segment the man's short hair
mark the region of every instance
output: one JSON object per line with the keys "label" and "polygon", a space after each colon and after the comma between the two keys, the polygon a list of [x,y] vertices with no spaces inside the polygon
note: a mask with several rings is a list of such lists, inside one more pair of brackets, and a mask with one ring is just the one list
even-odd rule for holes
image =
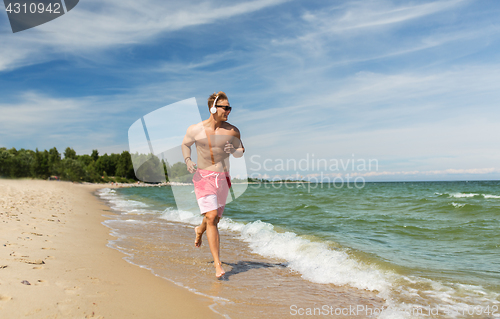
{"label": "man's short hair", "polygon": [[209,96],[208,101],[208,105],[209,111],[211,107],[212,107],[215,100],[217,96],[219,96],[218,97],[217,101],[224,100],[228,100],[228,98],[226,94],[222,91],[217,92],[219,93],[213,93],[213,94]]}

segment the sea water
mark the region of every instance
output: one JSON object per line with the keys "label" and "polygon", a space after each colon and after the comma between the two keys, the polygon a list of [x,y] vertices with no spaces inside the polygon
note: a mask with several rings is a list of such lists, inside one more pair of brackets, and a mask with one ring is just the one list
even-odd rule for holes
{"label": "sea water", "polygon": [[[200,224],[201,218],[197,209],[178,210],[170,187],[139,187],[100,190],[99,194],[114,210],[105,223],[117,238],[109,246],[125,252],[128,261],[151,270],[155,274],[214,300],[213,310],[229,318],[291,317],[310,314],[318,316],[342,316],[378,318],[500,318],[500,181],[472,181],[468,182],[411,182],[367,183],[362,187],[328,184],[291,183],[287,185],[273,183],[249,184],[244,194],[226,206],[224,217],[219,224],[221,235],[221,259],[227,272],[226,279],[217,280],[205,236],[202,248],[194,248],[194,225]],[[192,192],[192,185],[187,185],[183,188],[186,193]]]}

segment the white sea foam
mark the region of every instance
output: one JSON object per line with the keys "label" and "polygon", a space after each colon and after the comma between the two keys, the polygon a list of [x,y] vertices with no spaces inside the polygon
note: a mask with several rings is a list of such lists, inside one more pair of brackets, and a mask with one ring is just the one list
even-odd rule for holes
{"label": "white sea foam", "polygon": [[338,285],[347,285],[362,289],[385,291],[389,288],[390,284],[381,272],[363,264],[350,257],[344,250],[332,250],[326,243],[312,242],[299,236],[292,232],[279,233],[275,231],[273,225],[259,220],[245,225],[231,221],[227,221],[220,226],[233,231],[240,232],[242,240],[248,243],[253,251],[264,256],[278,258],[286,260],[289,268],[300,273],[307,280],[319,283],[332,283]]}
{"label": "white sea foam", "polygon": [[465,206],[467,204],[463,204],[452,202],[451,204],[456,208],[461,208]]}
{"label": "white sea foam", "polygon": [[128,220],[123,220],[124,223],[141,224],[149,224],[153,222],[149,221],[145,221],[133,219],[126,219]]}
{"label": "white sea foam", "polygon": [[115,190],[106,188],[98,192],[99,196],[109,202],[110,209],[111,208],[125,214],[141,214],[148,213],[147,208],[150,206],[142,202],[123,198],[117,195]]}
{"label": "white sea foam", "polygon": [[[113,226],[114,223],[135,223],[140,224],[151,223],[132,219],[125,220],[111,219],[101,223],[110,229],[110,234],[117,239],[108,241],[107,247],[118,250],[127,256],[123,258],[123,259],[132,264],[141,268],[151,271],[155,276],[159,276],[154,269],[147,265],[143,265],[135,262],[133,253],[128,249],[120,246],[118,243],[122,240],[127,237],[127,236],[118,232]],[[200,292],[179,282],[166,277],[161,277],[171,282],[196,294],[212,299],[214,303],[208,307],[214,312],[225,318],[231,319],[226,315],[222,314],[215,309],[218,306],[233,302],[229,300],[221,297],[208,295]],[[179,213],[178,211],[170,210],[166,210],[166,217],[177,218],[177,221],[184,221],[191,218],[194,223],[195,217],[199,218],[196,223],[200,224],[201,220],[200,216],[195,216],[190,212]],[[120,200],[117,196],[114,191],[110,192],[105,190],[106,191],[98,193],[101,197],[109,201],[112,200],[116,201]]]}
{"label": "white sea foam", "polygon": [[193,225],[199,225],[201,222],[203,218],[200,214],[196,214],[192,212],[188,211],[178,210],[170,208],[167,208],[159,217],[159,218],[170,221],[187,223]]}
{"label": "white sea foam", "polygon": [[468,198],[476,196],[478,196],[481,194],[473,193],[451,193],[450,192],[449,197],[460,198]]}
{"label": "white sea foam", "polygon": [[[379,296],[386,300],[386,308],[378,318],[389,319],[414,318],[422,317],[411,312],[417,309],[423,309],[430,304],[441,304],[459,308],[467,307],[473,302],[477,305],[488,305],[497,300],[499,294],[487,291],[481,287],[449,283],[445,284],[432,280],[414,276],[405,276],[379,268],[375,265],[367,265],[352,256],[345,250],[332,248],[326,242],[315,242],[299,236],[292,232],[277,232],[272,224],[260,221],[251,222],[246,224],[234,221],[227,217],[220,220],[219,229],[239,233],[241,239],[248,244],[252,251],[266,257],[282,259],[290,269],[301,274],[303,278],[312,282],[328,284],[343,285],[379,292]],[[168,208],[158,218],[173,222],[179,222],[192,225],[199,225],[203,218],[197,211],[196,213]],[[101,192],[101,197],[105,198],[126,211],[137,208],[136,203],[119,197],[114,192]],[[459,198],[476,196],[480,194],[453,193],[448,195]],[[415,300],[415,303],[404,303],[397,300]],[[452,202],[453,206],[459,208],[466,205]],[[423,290],[422,285],[430,288]]]}
{"label": "white sea foam", "polygon": [[486,199],[500,199],[500,196],[498,195],[485,194],[473,193],[459,193],[461,192],[453,193],[443,193],[435,192],[434,194],[439,196],[443,195],[447,195],[451,198],[471,198],[477,196],[481,196]]}
{"label": "white sea foam", "polygon": [[496,195],[482,194],[484,198],[488,199],[492,198],[490,199],[500,199],[500,196]]}
{"label": "white sea foam", "polygon": [[[223,218],[219,223],[219,229],[228,230],[239,233],[242,240],[248,243],[253,252],[268,257],[278,258],[286,260],[289,268],[302,274],[305,279],[319,283],[332,283],[338,285],[348,285],[361,289],[376,290],[380,292],[385,291],[390,287],[390,283],[380,271],[359,262],[352,258],[344,250],[332,250],[326,243],[312,242],[299,236],[292,232],[279,233],[275,231],[273,225],[259,220],[246,224],[234,221],[229,218]],[[167,208],[159,218],[170,221],[187,223],[193,225],[199,225],[203,218],[199,214],[186,211],[181,211]]]}

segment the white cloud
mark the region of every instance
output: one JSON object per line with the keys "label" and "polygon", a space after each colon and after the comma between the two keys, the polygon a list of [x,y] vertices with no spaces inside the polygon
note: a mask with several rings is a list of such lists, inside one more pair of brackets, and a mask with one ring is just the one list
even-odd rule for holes
{"label": "white cloud", "polygon": [[[449,1],[436,1],[428,3],[395,7],[384,1],[361,1],[356,3],[344,13],[342,17],[333,21],[333,24],[327,24],[327,31],[337,33],[355,29],[364,29],[377,27],[399,23],[401,23],[433,14],[454,8],[464,2],[464,0],[451,0]],[[310,16],[308,15],[303,18],[310,21],[316,20],[316,16]]]}
{"label": "white cloud", "polygon": [[[133,101],[126,101],[131,98],[127,96],[121,97],[122,103],[114,96],[117,107],[106,107],[110,104],[106,97],[56,98],[33,91],[29,91],[20,96],[18,100],[10,103],[0,103],[0,145],[7,147],[17,147],[49,149],[55,146],[60,149],[70,146],[79,152],[103,147],[107,149],[118,150],[118,147],[114,147],[120,139],[120,135],[126,134],[126,130],[117,129],[123,122],[127,122],[127,118],[120,114],[120,110],[126,110]],[[126,149],[127,144],[121,143],[120,146],[122,150]]]}
{"label": "white cloud", "polygon": [[[60,122],[62,116],[68,121],[68,114],[81,109],[83,104],[73,99],[59,99],[40,95],[34,92],[26,92],[21,98],[20,103],[4,104],[0,104],[0,108],[2,115],[0,118],[0,133],[11,136],[23,135],[28,136],[36,132],[38,128],[48,127],[56,125]],[[79,121],[79,117],[75,117],[73,121]]]}
{"label": "white cloud", "polygon": [[257,0],[240,3],[226,2],[216,4],[210,1],[198,1],[168,2],[156,0],[133,1],[115,0],[103,1],[93,0],[82,1],[69,13],[55,20],[32,29],[14,34],[6,33],[0,37],[2,47],[9,48],[0,52],[0,71],[9,70],[58,58],[63,58],[65,53],[80,56],[84,55],[88,60],[93,56],[97,59],[102,59],[101,51],[107,49],[142,43],[149,43],[162,34],[192,26],[213,23],[280,4],[289,0]]}
{"label": "white cloud", "polygon": [[436,1],[427,3],[404,5],[397,6],[388,1],[380,0],[372,1],[353,1],[341,6],[334,6],[316,11],[309,11],[302,15],[302,19],[305,23],[296,36],[282,39],[277,39],[272,43],[279,44],[299,44],[302,46],[309,46],[316,50],[322,48],[322,43],[327,39],[345,39],[352,41],[353,37],[360,36],[366,38],[366,35],[381,34],[379,33],[387,32],[386,28],[396,28],[414,20],[424,18],[442,12],[453,9],[467,2],[467,0]]}
{"label": "white cloud", "polygon": [[[20,102],[0,105],[8,112],[0,124],[7,133],[28,138],[42,132],[59,140],[70,135],[75,144],[82,135],[89,141],[80,144],[83,151],[107,145],[108,149],[126,149],[125,131],[137,117],[170,103],[196,96],[201,109],[206,108],[206,97],[215,90],[222,89],[229,93],[233,108],[229,121],[240,128],[248,155],[257,154],[270,158],[301,158],[307,153],[315,153],[317,157],[334,158],[355,156],[379,159],[382,171],[402,174],[464,170],[462,174],[497,167],[500,153],[494,146],[500,142],[498,123],[500,97],[497,92],[500,81],[500,65],[492,59],[455,59],[487,45],[475,41],[493,41],[500,28],[489,20],[446,24],[442,19],[467,1],[442,1],[395,6],[385,1],[362,1],[311,12],[301,20],[292,14],[288,21],[298,22],[284,26],[273,20],[273,38],[253,30],[244,30],[249,34],[235,36],[227,50],[206,50],[206,45],[192,57],[169,61],[161,60],[130,70],[119,70],[131,78],[138,74],[147,80],[122,94],[76,98],[55,98],[35,93],[34,97],[24,96]],[[209,2],[168,2],[146,1],[145,5],[127,0],[100,2],[88,0],[64,17],[28,32],[1,37],[7,45],[0,53],[0,70],[38,62],[67,54],[93,59],[112,59],[105,50],[137,43],[152,43],[167,32],[229,18],[278,4],[283,1],[256,1],[239,4],[228,3],[226,7]],[[402,28],[425,18],[429,29],[395,35]],[[50,118],[61,115],[66,130],[56,129],[47,124]],[[16,110],[27,115],[24,119],[16,117]]]}
{"label": "white cloud", "polygon": [[242,138],[251,154],[258,154],[272,158],[299,158],[307,153],[315,153],[317,157],[330,158],[349,157],[353,152],[357,156],[379,159],[385,170],[392,166],[392,170],[415,168],[421,169],[453,167],[457,169],[464,168],[497,166],[500,158],[500,151],[493,146],[500,144],[500,129],[496,120],[499,114],[497,106],[500,102],[497,86],[500,80],[500,66],[465,66],[451,70],[414,73],[388,74],[363,73],[344,79],[342,84],[328,92],[311,88],[302,96],[295,95],[294,103],[270,109],[248,110],[235,120],[243,134]]}

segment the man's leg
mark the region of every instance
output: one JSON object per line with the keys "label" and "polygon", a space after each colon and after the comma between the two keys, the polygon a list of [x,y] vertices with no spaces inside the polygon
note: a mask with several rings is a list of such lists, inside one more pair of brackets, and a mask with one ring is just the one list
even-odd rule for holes
{"label": "man's leg", "polygon": [[206,221],[206,217],[204,214],[204,217],[200,225],[194,228],[196,236],[195,241],[195,245],[196,247],[200,247],[202,243],[202,236],[203,234],[206,230],[206,225],[207,225]]}
{"label": "man's leg", "polygon": [[[194,228],[196,236],[195,239],[195,245],[196,247],[200,247],[202,243],[202,236],[206,230],[207,224],[206,216],[204,213],[204,217],[200,225]],[[220,217],[217,216],[217,224],[220,220]]]}
{"label": "man's leg", "polygon": [[[198,199],[198,204],[200,207],[200,211],[205,211],[213,207],[217,207],[217,199],[216,195],[209,195],[202,198]],[[196,247],[200,247],[202,242],[202,236],[203,234],[206,230],[207,224],[206,213],[203,213],[203,217],[204,217],[200,225],[200,226],[195,227],[195,235],[196,233],[195,243],[194,243]]]}
{"label": "man's leg", "polygon": [[225,271],[223,270],[219,256],[220,252],[220,240],[218,228],[217,226],[219,221],[218,212],[217,210],[213,210],[206,213],[204,219],[205,221],[207,237],[211,253],[214,259],[214,265],[216,269],[216,277],[220,277],[225,274]]}

